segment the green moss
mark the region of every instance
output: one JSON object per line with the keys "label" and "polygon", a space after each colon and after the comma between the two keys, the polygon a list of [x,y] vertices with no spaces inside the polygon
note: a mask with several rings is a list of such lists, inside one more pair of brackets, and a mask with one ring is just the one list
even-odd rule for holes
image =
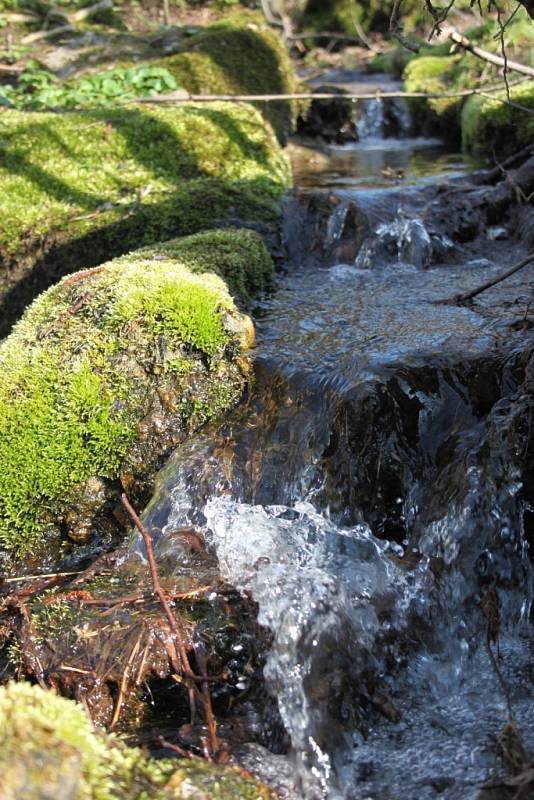
{"label": "green moss", "polygon": [[475,156],[489,156],[493,154],[503,157],[514,152],[534,140],[534,81],[511,87],[510,98],[516,107],[506,104],[506,91],[496,92],[493,99],[477,96],[470,97],[463,108],[461,120],[462,126],[462,142],[465,149]]}
{"label": "green moss", "polygon": [[232,295],[245,303],[266,289],[273,275],[273,263],[260,238],[255,232],[238,229],[226,229],[209,232],[189,237],[184,240],[179,239],[152,246],[151,251],[171,258],[186,259],[187,266],[194,273],[207,271],[215,273],[224,279]]}
{"label": "green moss", "polygon": [[[290,94],[298,90],[299,85],[286,49],[278,35],[266,26],[260,15],[252,14],[232,15],[209,27],[186,41],[179,52],[154,63],[169,71],[179,85],[194,94]],[[294,128],[300,104],[294,102],[276,101],[267,103],[257,102],[257,107],[273,126],[279,138],[283,143]]]}
{"label": "green moss", "polygon": [[[267,274],[269,258],[259,236],[249,231],[228,230],[200,235],[121,258],[98,270],[65,279],[34,302],[9,338],[0,346],[0,402],[4,411],[0,420],[0,540],[9,552],[21,554],[32,548],[49,528],[56,529],[90,477],[115,478],[122,469],[141,474],[183,431],[193,429],[236,402],[243,388],[246,368],[239,359],[250,343],[250,322],[237,311],[222,279],[206,269],[231,276],[234,285],[248,291],[261,286],[260,278]],[[158,409],[151,434],[143,433],[159,392],[171,410]]]}
{"label": "green moss", "polygon": [[[5,334],[23,306],[54,278],[83,266],[91,266],[140,246],[202,230],[228,218],[254,220],[275,224],[280,215],[280,200],[290,184],[289,163],[259,113],[249,106],[226,103],[206,105],[188,105],[177,108],[104,110],[60,114],[7,111],[0,114],[0,298],[17,281],[17,290],[11,293],[1,308],[0,335]],[[32,268],[31,280],[21,281]]]}
{"label": "green moss", "polygon": [[139,749],[126,746],[119,738],[95,730],[81,705],[27,683],[11,683],[0,689],[0,725],[2,732],[2,747],[0,751],[0,794],[4,800],[41,800],[46,797],[67,796],[75,800],[174,800],[195,796],[207,796],[215,800],[238,798],[245,800],[267,800],[272,796],[268,789],[236,769],[187,760],[170,759],[152,760]]}
{"label": "green moss", "polygon": [[[176,197],[183,203],[188,190],[187,183],[203,178],[212,180],[205,185],[208,196],[213,184],[238,190],[249,188],[256,194],[260,207],[276,200],[288,186],[289,170],[284,157],[266,130],[259,115],[247,106],[214,104],[209,106],[191,105],[175,109],[98,111],[63,114],[34,114],[6,111],[0,117],[0,173],[3,190],[0,200],[0,252],[8,255],[20,253],[22,243],[30,237],[42,238],[56,228],[76,234],[133,214],[140,204],[148,218],[156,207]],[[187,208],[174,205],[174,225],[168,220],[167,236],[192,232]],[[131,247],[143,242],[133,240],[128,243]],[[153,240],[148,230],[144,241]]]}
{"label": "green moss", "polygon": [[[404,71],[405,90],[409,92],[442,93],[454,90],[454,79],[457,66],[457,58],[446,56],[423,55],[410,61]],[[411,103],[417,117],[422,118],[426,122],[449,120],[453,119],[458,112],[459,100],[455,98],[421,99],[416,98]]]}

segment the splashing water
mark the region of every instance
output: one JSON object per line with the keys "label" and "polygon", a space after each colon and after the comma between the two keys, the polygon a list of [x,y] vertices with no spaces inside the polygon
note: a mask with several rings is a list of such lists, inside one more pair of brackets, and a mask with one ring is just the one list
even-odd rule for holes
{"label": "splashing water", "polygon": [[[514,420],[514,339],[508,331],[506,357],[496,354],[503,322],[512,313],[522,277],[488,293],[476,309],[434,304],[434,300],[477,285],[497,268],[488,260],[438,269],[433,266],[434,241],[414,207],[404,214],[370,193],[357,196],[373,221],[355,264],[297,269],[261,306],[258,327],[256,400],[228,420],[223,431],[191,438],[167,464],[145,518],[148,527],[160,529],[158,547],[165,547],[166,532],[182,524],[196,524],[217,556],[223,578],[256,601],[259,621],[273,637],[263,674],[290,739],[297,779],[289,797],[310,800],[398,800],[475,800],[494,763],[492,742],[506,718],[506,703],[485,649],[486,623],[479,605],[488,587],[497,587],[501,601],[503,672],[513,694],[514,707],[526,745],[534,748],[532,651],[534,640],[527,625],[533,583],[523,527],[520,465],[521,433]],[[327,239],[334,246],[345,226],[348,200],[342,196],[327,225]],[[380,102],[370,110],[380,120]]]}

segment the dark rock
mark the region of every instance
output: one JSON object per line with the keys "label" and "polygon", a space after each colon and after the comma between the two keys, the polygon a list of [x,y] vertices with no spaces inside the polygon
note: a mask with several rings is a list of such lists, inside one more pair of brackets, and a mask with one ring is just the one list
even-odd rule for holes
{"label": "dark rock", "polygon": [[339,95],[339,99],[323,99],[313,100],[305,115],[299,117],[297,124],[297,130],[299,134],[310,137],[321,137],[325,142],[340,144],[358,141],[358,136],[354,116],[354,107],[352,101],[344,97],[345,92],[340,87],[319,86],[314,92],[319,94],[326,93]]}
{"label": "dark rock", "polygon": [[301,191],[293,194],[288,201],[291,207],[284,215],[283,239],[290,264],[319,264],[327,266],[339,263],[352,263],[371,230],[368,218],[356,202],[343,199],[333,193]]}

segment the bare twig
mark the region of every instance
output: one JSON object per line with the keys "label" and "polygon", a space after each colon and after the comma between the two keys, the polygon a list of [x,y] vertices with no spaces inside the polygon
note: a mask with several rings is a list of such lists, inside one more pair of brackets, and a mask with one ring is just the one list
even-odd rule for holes
{"label": "bare twig", "polygon": [[505,86],[507,100],[510,101],[510,88],[508,78],[509,65],[508,60],[505,43],[505,25],[502,19],[502,13],[500,7],[494,3],[497,13],[497,17],[499,29],[499,39],[501,47],[501,53],[503,61],[503,78]]}
{"label": "bare twig", "polygon": [[449,33],[449,37],[453,42],[481,59],[497,66],[501,67],[507,71],[514,71],[526,75],[530,77],[534,77],[534,68],[508,59],[504,56],[499,56],[475,45],[466,37],[461,34],[458,31],[454,30]]}
{"label": "bare twig", "polygon": [[194,696],[199,693],[194,682],[199,681],[202,685],[201,701],[210,735],[211,756],[215,755],[219,749],[219,744],[208,685],[208,674],[203,675],[200,679],[192,671],[184,641],[183,631],[171,609],[165,593],[161,586],[151,538],[146,528],[129,502],[127,495],[123,492],[121,499],[126,511],[141,534],[145,545],[154,593],[158,597],[166,616],[171,630],[174,635],[181,664],[181,670],[188,681],[188,685],[190,700],[194,705]]}
{"label": "bare twig", "polygon": [[[425,92],[381,91],[379,88],[372,92],[338,94],[331,92],[306,92],[286,94],[269,94],[241,95],[194,94],[190,94],[183,90],[151,97],[143,97],[132,99],[130,103],[156,104],[169,103],[173,104],[188,103],[221,102],[271,102],[301,100],[345,99],[354,101],[399,98],[418,98],[429,99],[452,98],[466,98],[478,94],[484,96],[493,92],[498,92],[502,90],[502,83],[480,89],[469,89],[447,92],[437,92],[429,93]],[[525,82],[522,78],[510,85]]]}
{"label": "bare twig", "polygon": [[509,722],[513,720],[512,708],[510,694],[500,670],[491,644],[495,644],[497,648],[497,654],[499,654],[499,637],[501,621],[499,596],[495,587],[492,586],[485,591],[480,604],[481,610],[486,620],[486,648],[494,671],[506,701],[508,717]]}
{"label": "bare twig", "polygon": [[462,304],[471,300],[483,292],[501,282],[514,274],[524,267],[534,261],[534,254],[533,252],[521,261],[496,277],[486,282],[477,288],[442,301],[437,301],[438,304],[449,305],[455,305]]}
{"label": "bare twig", "polygon": [[395,0],[389,23],[389,28],[391,35],[399,41],[403,47],[413,52],[418,53],[420,49],[420,47],[417,43],[410,40],[406,37],[400,20],[400,10],[403,0]]}
{"label": "bare twig", "polygon": [[435,35],[439,36],[442,31],[441,26],[446,20],[456,1],[457,0],[450,0],[448,6],[440,12],[432,5],[431,0],[427,0],[426,5],[434,20],[434,24],[428,37],[429,42]]}
{"label": "bare twig", "polygon": [[33,580],[43,579],[50,578],[57,578],[67,576],[73,576],[81,574],[81,571],[74,571],[72,572],[68,572],[46,573],[38,575],[30,575],[17,577],[7,578],[4,579],[4,583],[10,583],[23,582]]}
{"label": "bare twig", "polygon": [[158,741],[161,746],[174,752],[180,757],[185,758],[200,758],[189,751],[182,748],[177,745],[166,740],[163,736],[159,736]]}
{"label": "bare twig", "polygon": [[109,729],[112,730],[118,721],[123,704],[128,685],[128,682],[132,668],[134,662],[140,647],[143,631],[141,631],[139,636],[133,646],[124,669],[118,695]]}

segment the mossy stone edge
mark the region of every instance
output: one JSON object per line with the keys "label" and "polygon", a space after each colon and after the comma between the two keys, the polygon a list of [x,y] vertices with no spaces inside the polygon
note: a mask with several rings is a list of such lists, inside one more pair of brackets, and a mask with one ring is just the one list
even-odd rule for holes
{"label": "mossy stone edge", "polygon": [[150,759],[141,749],[129,747],[118,737],[95,730],[81,705],[25,682],[7,684],[0,688],[0,725],[2,732],[2,747],[0,753],[0,794],[4,800],[41,800],[45,797],[70,798],[74,800],[177,800],[190,797],[209,797],[213,800],[274,800],[274,796],[268,789],[242,770],[189,759]]}
{"label": "mossy stone edge", "polygon": [[259,235],[250,230],[214,231],[158,245],[63,279],[33,302],[8,338],[0,346],[0,398],[4,411],[0,421],[0,540],[7,554],[26,555],[48,539],[47,535],[67,534],[76,541],[87,541],[118,497],[119,483],[147,490],[164,454],[199,427],[239,401],[251,372],[246,354],[254,336],[251,320],[237,310],[223,277],[241,299],[265,287],[273,270],[272,261]]}

